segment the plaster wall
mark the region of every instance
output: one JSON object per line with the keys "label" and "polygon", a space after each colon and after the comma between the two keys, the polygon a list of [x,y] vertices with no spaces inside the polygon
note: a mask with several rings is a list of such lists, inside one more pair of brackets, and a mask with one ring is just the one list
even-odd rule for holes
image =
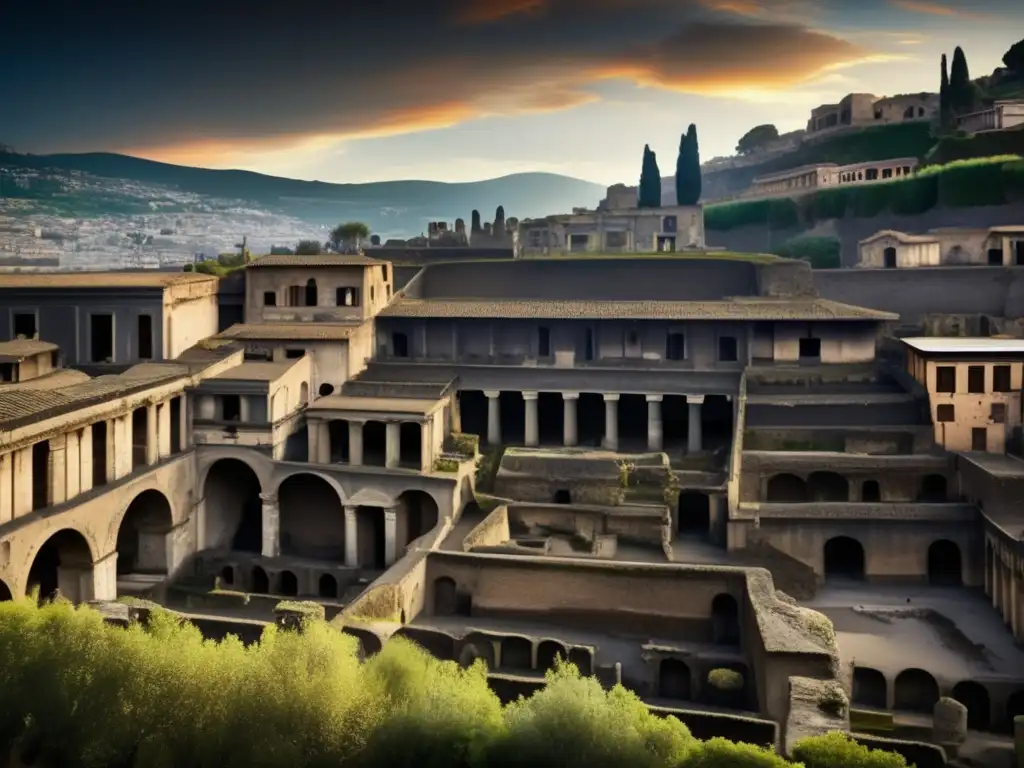
{"label": "plaster wall", "polygon": [[170,359],[176,357],[200,341],[216,334],[219,329],[219,309],[216,293],[165,306],[163,317],[164,330],[162,348],[164,357]]}
{"label": "plaster wall", "polygon": [[875,360],[875,354],[878,330],[874,324],[868,323],[774,323],[773,358],[775,362],[800,362],[800,339],[811,337],[820,339],[820,363],[827,364],[869,362]]}
{"label": "plaster wall", "polygon": [[[356,322],[371,318],[387,304],[392,294],[391,265],[385,262],[379,265],[359,266],[295,267],[259,267],[246,269],[246,288],[245,317],[247,323],[270,322]],[[339,302],[339,289],[353,288],[359,291],[358,306],[348,306]],[[315,281],[317,292],[317,306],[305,306],[307,284],[310,279]],[[298,288],[300,304],[291,306],[289,293],[292,287]],[[266,293],[274,294],[274,305],[269,305],[266,301]]]}
{"label": "plaster wall", "polygon": [[[554,217],[539,221],[525,222],[520,225],[519,235],[520,253],[525,256],[564,253],[589,252],[602,253],[631,252],[648,253],[660,250],[658,240],[663,237],[675,238],[672,251],[704,247],[703,210],[699,206],[668,206],[650,209],[629,208]],[[666,217],[675,217],[674,226],[666,221]],[[578,243],[586,237],[585,248]],[[570,249],[570,236],[574,240]]]}
{"label": "plaster wall", "polygon": [[895,249],[897,268],[908,268],[930,266],[939,266],[941,259],[941,247],[939,242],[921,243],[905,243],[895,237],[887,236],[868,243],[862,243],[859,248],[860,257],[857,266],[864,268],[886,268],[885,251],[890,248]]}
{"label": "plaster wall", "polygon": [[53,355],[49,352],[45,352],[41,354],[34,355],[23,360],[17,364],[17,375],[16,380],[19,382],[24,382],[47,374],[54,370],[53,359]]}
{"label": "plaster wall", "polygon": [[[288,341],[272,339],[243,342],[245,353],[250,356],[266,356],[276,362],[288,359],[288,353],[298,354],[300,352],[310,356],[312,364],[310,374],[310,397],[314,398],[320,395],[320,389],[325,383],[333,387],[333,393],[337,393],[346,381],[365,367],[359,360],[350,355],[350,339],[322,341],[310,339]],[[362,336],[360,336],[360,347],[364,346]],[[315,335],[311,325],[311,337]]]}

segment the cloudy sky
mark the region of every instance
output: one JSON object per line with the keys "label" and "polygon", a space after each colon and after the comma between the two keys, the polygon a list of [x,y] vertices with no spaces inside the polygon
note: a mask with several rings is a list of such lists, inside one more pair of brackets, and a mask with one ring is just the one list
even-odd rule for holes
{"label": "cloudy sky", "polygon": [[246,169],[296,178],[348,182],[417,178],[460,182],[531,170],[558,172],[603,183],[636,182],[643,145],[648,142],[670,166],[686,124],[697,123],[703,159],[732,153],[737,139],[754,124],[772,122],[783,132],[804,126],[810,109],[856,91],[885,95],[937,89],[940,54],[962,45],[974,76],[990,73],[1008,47],[1024,34],[1024,0],[332,0],[261,3],[250,0],[176,0],[171,4],[122,0],[7,0],[0,22],[0,141],[30,153],[116,151],[186,165]]}

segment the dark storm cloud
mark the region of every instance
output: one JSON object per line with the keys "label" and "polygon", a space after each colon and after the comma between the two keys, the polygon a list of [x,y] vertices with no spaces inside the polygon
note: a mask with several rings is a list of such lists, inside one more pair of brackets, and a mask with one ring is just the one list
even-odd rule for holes
{"label": "dark storm cloud", "polygon": [[827,33],[764,18],[764,9],[793,3],[738,0],[451,0],[347,2],[341,11],[325,3],[176,2],[145,9],[126,3],[67,2],[16,2],[8,5],[0,35],[0,141],[31,151],[114,149],[166,152],[176,147],[285,147],[308,138],[373,136],[455,124],[476,116],[567,108],[594,99],[593,83],[619,77],[647,85],[699,93],[721,88],[787,87],[832,66],[865,59],[871,52]]}

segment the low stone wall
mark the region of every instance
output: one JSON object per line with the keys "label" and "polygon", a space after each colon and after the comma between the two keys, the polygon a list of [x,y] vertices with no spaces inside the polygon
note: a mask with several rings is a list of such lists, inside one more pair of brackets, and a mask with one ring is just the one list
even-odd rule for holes
{"label": "low stone wall", "polygon": [[469,552],[478,547],[493,547],[503,545],[511,539],[508,514],[508,509],[506,505],[500,505],[490,512],[477,526],[473,528],[463,541],[462,547],[464,552]]}
{"label": "low stone wall", "polygon": [[611,535],[622,541],[650,545],[660,547],[664,537],[664,527],[671,527],[671,517],[666,506],[654,506],[624,505],[613,507],[579,505],[514,503],[508,506],[508,527],[513,535],[517,533],[544,535],[550,532],[576,536],[593,543],[602,535]]}
{"label": "low stone wall", "polygon": [[942,747],[924,742],[909,741],[864,734],[854,733],[850,735],[858,742],[872,749],[876,749],[898,753],[906,759],[908,765],[912,765],[916,768],[943,768],[948,765],[947,757]]}

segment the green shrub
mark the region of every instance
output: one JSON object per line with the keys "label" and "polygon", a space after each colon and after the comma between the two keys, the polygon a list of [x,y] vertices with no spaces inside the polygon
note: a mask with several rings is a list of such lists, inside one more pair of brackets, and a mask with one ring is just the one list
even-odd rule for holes
{"label": "green shrub", "polygon": [[1024,155],[1024,131],[995,131],[971,135],[956,135],[941,138],[924,158],[929,165],[941,165],[960,160],[966,160],[1003,155]]}
{"label": "green shrub", "polygon": [[838,238],[830,237],[809,236],[790,239],[778,247],[774,252],[779,256],[807,261],[814,269],[837,268],[841,266],[841,243]]}
{"label": "green shrub", "polygon": [[[153,611],[146,627],[134,622],[125,630],[104,622],[99,612],[60,601],[40,607],[24,599],[0,604],[0,750],[38,768],[250,768],[421,766],[565,768],[781,768],[790,764],[770,751],[717,739],[699,743],[677,718],[655,716],[634,694],[619,686],[606,693],[594,678],[583,678],[573,665],[557,664],[542,691],[503,708],[489,688],[482,661],[467,670],[452,662],[440,662],[403,638],[392,639],[365,664],[358,660],[358,640],[320,621],[305,622],[302,634],[267,626],[259,643],[246,647],[232,635],[221,642],[205,641],[198,629],[168,611]],[[876,762],[859,762],[864,750],[841,739],[834,741],[809,740],[804,747],[817,768],[894,768],[905,764],[881,752],[868,753]]]}
{"label": "green shrub", "polygon": [[710,671],[708,675],[708,683],[719,691],[729,692],[742,690],[744,683],[744,679],[742,674],[734,670],[723,668],[717,668]]}
{"label": "green shrub", "polygon": [[860,733],[864,732],[891,733],[894,729],[894,717],[892,713],[873,710],[862,710],[850,708],[850,728],[852,732]]}
{"label": "green shrub", "polygon": [[727,203],[711,206],[705,209],[705,228],[709,230],[726,231],[745,226],[768,225],[771,230],[781,230],[797,226],[799,222],[799,213],[795,201],[787,197],[774,199]]}
{"label": "green shrub", "polygon": [[807,768],[908,768],[904,757],[896,753],[870,749],[858,743],[845,734],[834,732],[825,735],[807,738],[797,743],[794,748],[794,757],[804,763]]}

